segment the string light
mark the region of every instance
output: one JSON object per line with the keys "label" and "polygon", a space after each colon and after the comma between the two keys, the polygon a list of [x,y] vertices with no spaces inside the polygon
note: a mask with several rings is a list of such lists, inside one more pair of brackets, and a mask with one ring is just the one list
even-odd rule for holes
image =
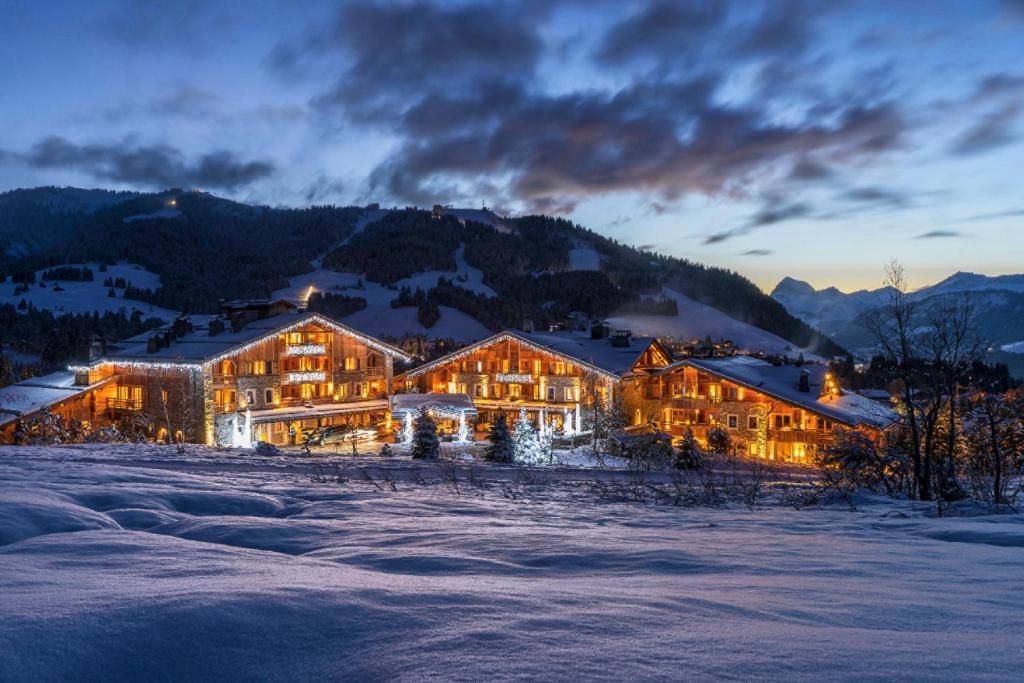
{"label": "string light", "polygon": [[505,341],[515,341],[532,350],[562,358],[572,363],[582,366],[591,372],[615,381],[622,379],[616,374],[602,369],[585,361],[534,342],[511,331],[504,331],[423,365],[407,373],[406,378],[411,379],[417,377],[437,367],[463,358],[482,348]]}

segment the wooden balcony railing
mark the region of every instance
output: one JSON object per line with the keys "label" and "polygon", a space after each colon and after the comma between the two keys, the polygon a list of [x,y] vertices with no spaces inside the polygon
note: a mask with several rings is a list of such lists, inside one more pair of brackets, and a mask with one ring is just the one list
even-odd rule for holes
{"label": "wooden balcony railing", "polygon": [[107,399],[107,407],[112,410],[139,411],[143,409],[143,399],[120,398],[112,397]]}

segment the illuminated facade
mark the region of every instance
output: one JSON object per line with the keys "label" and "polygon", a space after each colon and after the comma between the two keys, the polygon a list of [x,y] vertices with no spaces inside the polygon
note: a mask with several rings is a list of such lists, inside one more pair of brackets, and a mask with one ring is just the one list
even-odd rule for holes
{"label": "illuminated facade", "polygon": [[737,453],[774,461],[809,463],[817,450],[833,442],[837,430],[859,429],[878,437],[891,424],[895,416],[888,408],[857,394],[843,390],[824,364],[776,365],[749,356],[735,356],[726,358],[686,359],[642,376],[636,376],[624,382],[624,405],[632,426],[649,425],[678,439],[691,431],[700,443],[706,445],[709,431],[717,428],[727,432]]}
{"label": "illuminated facade", "polygon": [[[399,391],[469,396],[477,414],[477,432],[486,430],[499,412],[517,416],[524,409],[531,420],[556,434],[579,431],[595,401],[610,402],[624,374],[669,365],[669,356],[655,339],[620,334],[616,337],[594,337],[570,333],[532,333],[505,331],[412,370],[398,378]],[[442,432],[454,432],[455,424],[441,423]]]}
{"label": "illuminated facade", "polygon": [[248,445],[257,439],[280,445],[302,443],[305,434],[320,427],[343,425],[368,433],[390,432],[389,396],[392,389],[394,359],[409,360],[405,352],[318,314],[301,312],[285,301],[255,301],[226,303],[221,317],[204,316],[201,322],[178,320],[175,324],[126,341],[86,365],[69,368],[74,374],[75,402],[91,406],[87,416],[80,409],[75,416],[97,426],[120,423],[137,415],[150,424],[153,438],[221,445]]}

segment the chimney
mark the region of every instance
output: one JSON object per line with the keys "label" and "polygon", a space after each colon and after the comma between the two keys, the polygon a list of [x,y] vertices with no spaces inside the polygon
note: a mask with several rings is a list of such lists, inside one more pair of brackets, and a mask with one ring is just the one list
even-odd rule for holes
{"label": "chimney", "polygon": [[104,339],[97,335],[93,335],[90,342],[89,353],[89,362],[100,360],[106,352],[106,343]]}
{"label": "chimney", "polygon": [[810,392],[810,374],[808,370],[802,369],[800,373],[799,383],[798,387],[799,391],[804,392]]}
{"label": "chimney", "polygon": [[225,327],[223,319],[219,318],[214,318],[216,319],[211,320],[208,326],[208,336],[214,336],[219,335],[225,331]]}
{"label": "chimney", "polygon": [[609,328],[606,322],[600,321],[591,321],[591,339],[601,339],[606,338],[609,334]]}

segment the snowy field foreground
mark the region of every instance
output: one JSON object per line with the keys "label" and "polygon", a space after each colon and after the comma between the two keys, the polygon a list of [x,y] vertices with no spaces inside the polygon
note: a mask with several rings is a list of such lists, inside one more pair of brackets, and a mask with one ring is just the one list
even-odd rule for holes
{"label": "snowy field foreground", "polygon": [[854,512],[841,505],[795,509],[769,497],[755,506],[685,507],[617,495],[635,482],[627,471],[537,470],[477,464],[414,463],[405,459],[265,457],[195,448],[182,458],[164,446],[80,446],[57,448],[0,448],[0,680],[202,680],[567,679],[978,680],[1020,680],[1024,657],[1024,525],[1019,515],[933,518],[924,506],[865,498]]}

